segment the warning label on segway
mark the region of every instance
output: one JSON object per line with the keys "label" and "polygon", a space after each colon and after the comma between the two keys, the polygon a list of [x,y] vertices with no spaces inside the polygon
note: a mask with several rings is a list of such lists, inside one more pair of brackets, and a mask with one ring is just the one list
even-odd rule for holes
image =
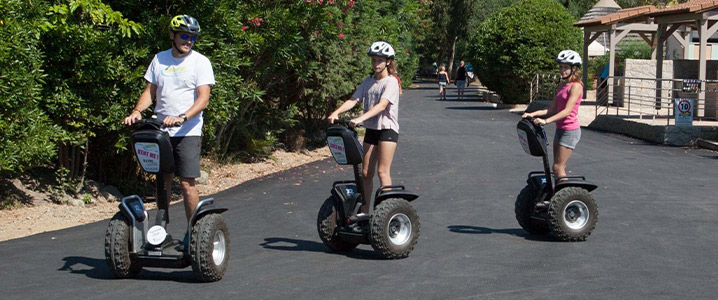
{"label": "warning label on segway", "polygon": [[677,98],[674,100],[675,106],[675,126],[692,126],[693,116],[693,103],[694,99],[684,98]]}
{"label": "warning label on segway", "polygon": [[337,163],[342,164],[346,164],[347,162],[346,152],[343,141],[342,137],[331,136],[327,137],[328,145],[333,156]]}
{"label": "warning label on segway", "polygon": [[143,170],[147,172],[154,173],[159,172],[160,166],[160,152],[159,145],[155,143],[136,142],[135,147],[136,156]]}

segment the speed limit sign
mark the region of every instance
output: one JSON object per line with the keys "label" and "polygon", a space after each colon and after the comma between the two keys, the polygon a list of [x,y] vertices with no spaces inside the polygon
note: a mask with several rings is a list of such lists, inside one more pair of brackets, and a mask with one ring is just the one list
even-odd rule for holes
{"label": "speed limit sign", "polygon": [[675,124],[678,126],[692,126],[693,116],[693,103],[694,99],[680,98],[675,98]]}

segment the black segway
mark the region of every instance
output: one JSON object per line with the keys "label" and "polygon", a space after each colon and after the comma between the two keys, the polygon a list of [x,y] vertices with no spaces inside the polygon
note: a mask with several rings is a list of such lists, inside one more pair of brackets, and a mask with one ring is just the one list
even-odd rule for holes
{"label": "black segway", "polygon": [[352,250],[359,244],[370,244],[376,252],[387,258],[395,259],[408,257],[418,241],[420,230],[419,215],[410,203],[419,196],[408,191],[401,185],[382,186],[377,189],[375,196],[369,203],[369,213],[357,219],[356,216],[365,200],[363,193],[364,189],[360,165],[363,160],[363,148],[358,139],[357,132],[349,126],[349,120],[335,120],[337,125],[329,127],[327,133],[328,146],[336,162],[341,165],[353,165],[355,180],[334,182],[331,191],[331,196],[325,200],[318,214],[317,227],[321,239],[330,251],[342,252]]}
{"label": "black segway", "polygon": [[518,122],[517,129],[518,136],[525,152],[533,156],[542,156],[544,170],[529,172],[527,183],[516,199],[515,206],[515,213],[517,221],[523,229],[530,233],[539,235],[549,233],[561,240],[568,241],[584,241],[591,233],[598,222],[598,210],[596,202],[590,192],[598,187],[594,184],[586,181],[584,176],[578,175],[565,176],[566,180],[558,181],[562,178],[555,178],[551,171],[547,148],[548,143],[545,131],[542,126],[533,123],[533,118],[525,118]]}
{"label": "black segway", "polygon": [[119,212],[114,215],[107,228],[105,239],[105,253],[107,264],[114,275],[118,278],[131,278],[136,276],[143,267],[184,268],[191,265],[197,279],[204,282],[217,281],[221,279],[227,269],[230,250],[230,239],[228,227],[220,214],[228,209],[215,205],[212,198],[201,200],[194,210],[187,228],[189,243],[174,239],[166,232],[166,226],[169,221],[169,202],[166,191],[172,187],[165,186],[164,174],[174,172],[174,162],[169,134],[160,130],[162,126],[161,122],[155,119],[145,119],[137,122],[137,128],[130,138],[137,159],[145,172],[156,174],[156,188],[158,208],[154,222],[151,221],[140,197],[135,195],[122,198]]}

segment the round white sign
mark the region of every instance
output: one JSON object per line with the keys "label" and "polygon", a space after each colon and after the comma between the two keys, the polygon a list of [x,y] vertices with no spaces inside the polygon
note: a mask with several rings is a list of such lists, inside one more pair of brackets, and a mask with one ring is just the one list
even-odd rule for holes
{"label": "round white sign", "polygon": [[148,230],[147,235],[147,240],[150,244],[155,245],[160,245],[165,239],[167,235],[166,231],[162,226],[156,225],[155,225]]}

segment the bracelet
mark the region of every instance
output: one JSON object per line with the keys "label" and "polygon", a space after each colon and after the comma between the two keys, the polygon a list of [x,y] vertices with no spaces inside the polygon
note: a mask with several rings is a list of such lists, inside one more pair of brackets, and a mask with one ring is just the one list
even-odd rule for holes
{"label": "bracelet", "polygon": [[131,110],[133,111],[131,112],[138,111],[136,112],[141,113],[141,111],[135,108]]}

